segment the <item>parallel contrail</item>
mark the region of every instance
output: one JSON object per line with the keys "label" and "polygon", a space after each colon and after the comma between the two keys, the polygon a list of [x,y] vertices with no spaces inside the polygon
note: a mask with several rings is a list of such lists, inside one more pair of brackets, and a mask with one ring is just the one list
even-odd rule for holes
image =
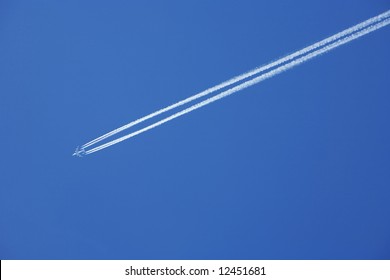
{"label": "parallel contrail", "polygon": [[317,56],[325,53],[331,50],[358,38],[390,24],[390,17],[374,25],[368,27],[336,41],[308,54],[276,68],[248,81],[242,83],[219,94],[198,103],[190,107],[172,115],[151,125],[109,142],[89,150],[85,151],[85,154],[90,154],[106,148],[142,133],[161,125],[178,117],[200,108],[234,93],[272,77],[303,63]]}
{"label": "parallel contrail", "polygon": [[298,51],[284,57],[266,65],[254,69],[246,73],[237,76],[233,78],[190,97],[166,107],[152,113],[129,123],[105,134],[83,145],[82,146],[82,150],[133,126],[166,112],[193,101],[205,96],[250,77],[260,73],[291,60],[319,48],[329,44],[341,38],[349,35],[365,28],[376,23],[384,20],[390,16],[390,11],[388,11],[379,15],[369,19],[352,27],[338,33]]}

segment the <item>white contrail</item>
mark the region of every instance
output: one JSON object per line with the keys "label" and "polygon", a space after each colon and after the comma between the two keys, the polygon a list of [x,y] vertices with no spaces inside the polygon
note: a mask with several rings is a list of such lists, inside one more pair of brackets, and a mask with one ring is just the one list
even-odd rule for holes
{"label": "white contrail", "polygon": [[213,97],[207,99],[192,106],[144,128],[119,138],[89,150],[85,151],[85,154],[90,154],[106,148],[154,128],[183,115],[209,104],[232,94],[236,92],[258,83],[281,73],[313,58],[358,38],[390,24],[390,19],[386,19],[386,20],[366,28],[360,31],[346,37],[315,51],[294,60],[268,72],[225,91]]}
{"label": "white contrail", "polygon": [[309,46],[275,61],[266,65],[254,69],[246,73],[237,76],[233,78],[183,100],[161,109],[141,118],[140,118],[125,125],[107,133],[87,143],[82,146],[84,149],[118,133],[142,122],[166,112],[183,105],[193,101],[217,91],[231,85],[241,81],[252,76],[260,73],[300,56],[331,43],[341,38],[349,35],[373,24],[382,21],[390,16],[390,11],[381,14],[356,25]]}

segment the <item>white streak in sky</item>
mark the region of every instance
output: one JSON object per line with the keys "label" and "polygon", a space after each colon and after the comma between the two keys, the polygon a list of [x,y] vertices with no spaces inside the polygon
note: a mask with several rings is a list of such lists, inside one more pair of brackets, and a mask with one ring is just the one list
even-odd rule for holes
{"label": "white streak in sky", "polygon": [[384,20],[390,17],[390,11],[381,14],[356,25],[309,46],[284,57],[266,65],[254,69],[246,73],[237,76],[220,84],[205,90],[188,98],[156,111],[148,115],[138,119],[105,134],[83,145],[82,148],[84,149],[118,133],[142,122],[166,112],[183,105],[215,92],[228,86],[232,85],[245,79],[270,69],[284,63],[329,44],[343,37],[348,36],[371,25]]}
{"label": "white streak in sky", "polygon": [[[232,94],[253,85],[279,74],[311,59],[358,38],[390,24],[390,18],[384,20],[336,41],[306,55],[295,59],[290,62],[276,68],[250,80],[242,83],[214,96],[189,107],[166,118],[146,127],[114,140],[89,150],[85,151],[85,154],[90,154],[106,148],[154,128],[174,119],[178,117],[186,114],[209,104]],[[285,57],[280,60],[286,59]]]}

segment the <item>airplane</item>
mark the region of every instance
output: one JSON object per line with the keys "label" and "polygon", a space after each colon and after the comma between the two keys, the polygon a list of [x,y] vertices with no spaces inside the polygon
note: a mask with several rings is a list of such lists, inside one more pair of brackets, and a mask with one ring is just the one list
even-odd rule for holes
{"label": "airplane", "polygon": [[78,146],[75,151],[72,155],[72,156],[83,157],[81,156],[85,155],[85,151],[84,148],[79,148],[79,146]]}

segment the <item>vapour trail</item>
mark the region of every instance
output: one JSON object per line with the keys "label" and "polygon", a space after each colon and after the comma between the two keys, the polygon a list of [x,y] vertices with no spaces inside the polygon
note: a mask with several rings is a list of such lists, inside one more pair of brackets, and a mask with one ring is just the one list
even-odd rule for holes
{"label": "vapour trail", "polygon": [[166,112],[183,105],[205,96],[250,77],[274,67],[319,48],[331,43],[336,40],[365,28],[368,26],[383,20],[390,16],[390,10],[372,18],[365,21],[338,33],[318,42],[275,61],[266,65],[254,69],[250,71],[232,78],[222,83],[212,87],[190,97],[154,112],[148,115],[133,121],[123,126],[109,132],[81,146],[84,149],[101,141],[118,133],[142,122]]}
{"label": "vapour trail", "polygon": [[390,24],[390,18],[362,30],[326,46],[318,50],[312,52],[302,57],[296,59],[279,67],[257,77],[238,85],[215,96],[207,99],[192,106],[144,128],[119,138],[89,150],[85,151],[85,154],[90,154],[106,148],[154,128],[183,115],[200,108],[234,93],[272,77],[292,68],[322,54],[358,38]]}

